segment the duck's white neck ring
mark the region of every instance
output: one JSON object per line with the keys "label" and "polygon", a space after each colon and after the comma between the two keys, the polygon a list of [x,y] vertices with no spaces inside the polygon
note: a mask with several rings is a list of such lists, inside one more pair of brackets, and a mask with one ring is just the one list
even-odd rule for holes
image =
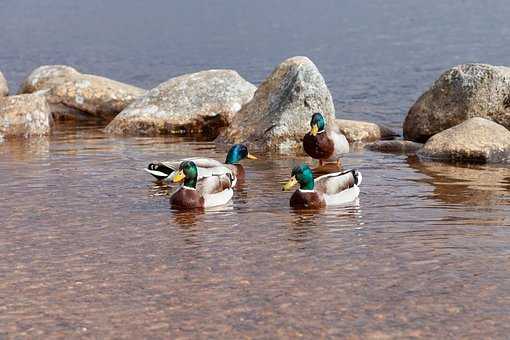
{"label": "duck's white neck ring", "polygon": [[325,132],[325,129],[322,130],[317,132],[317,134],[321,134]]}
{"label": "duck's white neck ring", "polygon": [[313,190],[299,189],[298,188],[299,192],[306,193],[311,193],[316,191],[312,189]]}
{"label": "duck's white neck ring", "polygon": [[196,188],[189,187],[185,185],[182,186],[183,189],[192,190],[196,191]]}

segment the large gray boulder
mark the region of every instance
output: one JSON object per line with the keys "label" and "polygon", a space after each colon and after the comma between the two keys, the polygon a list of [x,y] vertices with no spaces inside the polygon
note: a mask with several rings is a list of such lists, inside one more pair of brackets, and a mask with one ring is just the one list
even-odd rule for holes
{"label": "large gray boulder", "polygon": [[302,138],[310,128],[309,122],[313,112],[322,112],[330,125],[335,123],[335,111],[331,95],[322,76],[312,61],[305,57],[294,57],[284,61],[267,77],[257,90],[252,100],[244,106],[236,116],[231,125],[221,133],[217,140],[218,143],[229,143],[244,142],[256,148],[286,153],[302,149]]}
{"label": "large gray boulder", "polygon": [[120,113],[106,128],[107,133],[129,135],[190,134],[208,134],[213,138],[217,136],[219,128],[230,124],[234,115],[253,97],[256,87],[244,79],[236,72],[232,70],[207,70],[170,79],[151,90],[145,95],[141,97]]}
{"label": "large gray boulder", "polygon": [[398,133],[383,125],[378,124],[370,122],[352,120],[340,119],[336,119],[337,126],[341,133],[345,135],[345,136],[350,143],[359,142],[370,142],[377,141],[383,139],[390,139],[398,136]]}
{"label": "large gray boulder", "polygon": [[424,146],[417,154],[422,158],[443,161],[463,162],[474,163],[503,163],[510,162],[510,131],[503,126],[489,120],[478,117],[474,117],[454,127],[448,129],[437,134],[430,138]]}
{"label": "large gray boulder", "polygon": [[510,68],[483,64],[466,64],[454,67],[442,74],[429,90],[423,94],[411,108],[408,113],[403,126],[405,139],[421,142],[425,142],[428,138],[446,129],[459,124],[472,117],[481,117],[488,118],[510,129]]}
{"label": "large gray boulder", "polygon": [[1,71],[0,73],[0,97],[8,96],[9,92],[8,85],[6,80]]}
{"label": "large gray boulder", "polygon": [[49,106],[44,96],[32,94],[11,96],[0,99],[0,140],[11,137],[28,137],[36,135],[45,135],[50,131],[51,115]]}
{"label": "large gray boulder", "polygon": [[111,119],[137,98],[146,93],[143,89],[98,76],[80,73],[72,67],[61,65],[51,65],[38,67],[22,83],[19,93],[32,93],[41,91],[47,99],[54,116],[58,118],[64,118],[91,117],[89,116]]}

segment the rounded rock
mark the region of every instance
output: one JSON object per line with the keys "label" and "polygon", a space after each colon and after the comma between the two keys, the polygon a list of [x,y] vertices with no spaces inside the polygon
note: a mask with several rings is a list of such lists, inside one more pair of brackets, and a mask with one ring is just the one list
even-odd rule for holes
{"label": "rounded rock", "polygon": [[510,162],[510,131],[503,126],[484,118],[476,117],[468,120],[454,127],[450,128],[435,135],[429,139],[422,149],[418,152],[418,156],[423,159],[427,159],[443,161],[474,163],[506,163]]}
{"label": "rounded rock", "polygon": [[293,57],[282,62],[263,82],[256,91],[252,100],[241,109],[229,127],[220,134],[216,141],[221,144],[244,142],[256,148],[283,153],[294,152],[302,148],[302,138],[310,128],[309,124],[311,116],[314,112],[322,112],[328,122],[335,124],[335,110],[331,95],[322,76],[313,62],[306,57]]}
{"label": "rounded rock", "polygon": [[247,102],[253,97],[256,87],[244,79],[236,72],[232,70],[207,70],[170,79],[151,90],[146,94],[135,101],[124,110],[107,126],[106,131],[113,134],[134,135],[183,134],[189,135],[205,133],[216,137],[220,128],[230,124],[234,116],[241,108]]}
{"label": "rounded rock", "polygon": [[488,118],[510,129],[510,68],[483,64],[465,64],[454,67],[442,74],[432,87],[421,96],[411,108],[406,116],[403,128],[405,139],[421,142],[425,142],[430,137],[444,130],[459,124],[473,117],[479,117]]}

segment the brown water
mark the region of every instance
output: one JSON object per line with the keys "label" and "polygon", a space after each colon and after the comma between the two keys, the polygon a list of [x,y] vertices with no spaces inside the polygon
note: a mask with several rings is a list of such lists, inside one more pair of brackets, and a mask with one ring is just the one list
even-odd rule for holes
{"label": "brown water", "polygon": [[235,194],[233,204],[200,214],[179,213],[169,208],[168,187],[157,184],[141,169],[151,160],[176,158],[191,155],[213,156],[223,160],[224,152],[210,143],[170,138],[109,139],[95,126],[75,128],[61,126],[52,137],[24,143],[13,141],[0,145],[0,217],[0,338],[19,335],[34,337],[98,337],[268,338],[363,337],[508,337],[510,325],[510,168],[464,167],[420,162],[411,157],[382,154],[359,150],[346,156],[344,166],[360,168],[364,176],[359,203],[317,212],[291,211],[288,206],[289,193],[281,193],[279,183],[288,177],[292,165],[309,159],[270,158],[245,162],[247,180]]}

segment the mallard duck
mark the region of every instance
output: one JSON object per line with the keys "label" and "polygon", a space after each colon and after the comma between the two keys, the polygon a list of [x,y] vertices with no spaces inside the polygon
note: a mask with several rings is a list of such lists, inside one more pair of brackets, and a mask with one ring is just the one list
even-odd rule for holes
{"label": "mallard duck", "polygon": [[349,152],[349,144],[345,136],[336,130],[331,124],[326,127],[326,118],[320,113],[314,113],[310,122],[311,130],[303,137],[303,147],[306,153],[313,158],[319,160],[320,166],[322,166],[324,162],[335,162],[339,167],[339,159],[341,155]]}
{"label": "mallard duck", "polygon": [[211,175],[198,180],[198,169],[196,165],[193,161],[183,161],[172,178],[172,182],[180,182],[184,180],[183,185],[170,197],[170,201],[172,208],[182,210],[213,207],[223,205],[229,202],[233,195],[233,186],[234,178],[229,174]]}
{"label": "mallard duck", "polygon": [[179,167],[182,162],[187,161],[193,161],[196,165],[198,169],[198,179],[219,174],[230,173],[237,179],[244,179],[245,173],[243,166],[239,162],[245,158],[252,159],[258,159],[249,153],[246,145],[240,144],[234,144],[230,149],[226,157],[225,163],[222,163],[214,159],[198,157],[188,158],[175,161],[168,161],[149,164],[145,170],[159,180],[172,179],[172,175]]}
{"label": "mallard duck", "polygon": [[298,208],[320,208],[329,205],[336,205],[348,203],[353,201],[359,196],[359,186],[362,180],[361,173],[356,170],[351,170],[324,175],[319,177],[314,180],[312,171],[307,165],[303,164],[293,168],[290,180],[284,184],[282,190],[287,191],[299,183],[300,188],[294,192],[290,200],[290,206]]}

